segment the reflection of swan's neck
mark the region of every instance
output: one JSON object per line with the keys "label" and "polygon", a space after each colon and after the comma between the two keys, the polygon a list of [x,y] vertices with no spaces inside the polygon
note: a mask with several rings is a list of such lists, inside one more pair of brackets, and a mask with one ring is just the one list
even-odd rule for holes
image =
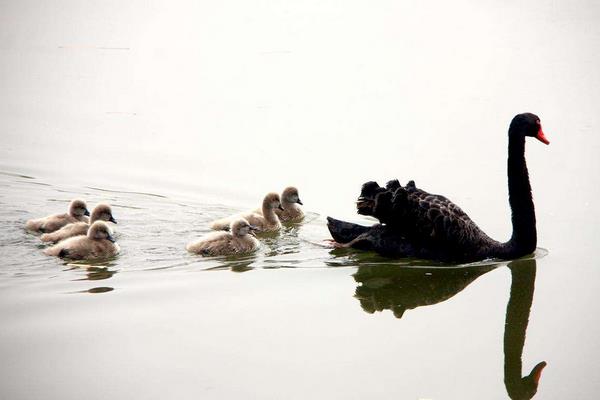
{"label": "reflection of swan's neck", "polygon": [[530,399],[536,393],[541,371],[545,365],[545,362],[540,363],[534,367],[530,375],[522,378],[522,356],[529,316],[533,299],[536,270],[535,260],[526,260],[528,261],[513,262],[510,267],[512,279],[509,301],[507,307],[504,340],[504,378],[506,389],[511,399]]}

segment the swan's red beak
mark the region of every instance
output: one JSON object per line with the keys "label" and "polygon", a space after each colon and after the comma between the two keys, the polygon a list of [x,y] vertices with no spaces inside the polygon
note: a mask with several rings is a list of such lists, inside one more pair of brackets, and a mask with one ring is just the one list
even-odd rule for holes
{"label": "swan's red beak", "polygon": [[547,364],[544,360],[534,367],[534,368],[532,372],[533,378],[535,382],[536,385],[540,384],[539,383],[540,378],[541,380],[542,371],[546,366]]}
{"label": "swan's red beak", "polygon": [[548,139],[546,138],[542,129],[540,125],[536,139],[547,145],[550,143]]}

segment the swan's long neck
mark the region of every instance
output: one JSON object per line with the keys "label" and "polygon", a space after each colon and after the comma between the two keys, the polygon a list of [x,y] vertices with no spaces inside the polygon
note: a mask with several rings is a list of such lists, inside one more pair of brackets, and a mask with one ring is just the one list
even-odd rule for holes
{"label": "swan's long neck", "polygon": [[502,254],[504,258],[514,258],[526,255],[534,251],[537,243],[536,222],[535,213],[527,167],[525,159],[525,136],[509,131],[508,179],[509,193],[509,201],[512,213],[512,221],[513,231],[510,240],[502,245]]}

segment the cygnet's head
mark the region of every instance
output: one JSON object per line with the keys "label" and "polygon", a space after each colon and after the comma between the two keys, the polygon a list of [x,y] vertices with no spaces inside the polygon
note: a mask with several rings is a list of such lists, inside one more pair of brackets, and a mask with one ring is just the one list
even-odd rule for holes
{"label": "cygnet's head", "polygon": [[102,203],[95,206],[91,214],[90,220],[92,223],[99,220],[112,222],[116,224],[118,222],[113,218],[111,207],[107,204]]}
{"label": "cygnet's head", "polygon": [[267,208],[274,209],[278,208],[283,211],[279,194],[272,192],[266,195],[263,201],[263,206],[266,206]]}
{"label": "cygnet's head", "polygon": [[283,202],[288,203],[297,203],[301,205],[303,205],[299,197],[298,189],[290,186],[290,187],[285,188],[282,194],[282,198]]}
{"label": "cygnet's head", "polygon": [[260,230],[254,226],[249,224],[247,220],[242,218],[236,220],[232,222],[230,227],[231,231],[234,236],[241,237],[250,234],[254,235],[254,231]]}
{"label": "cygnet's head", "polygon": [[78,199],[74,199],[70,204],[69,210],[69,214],[74,217],[89,216],[90,214],[87,208],[85,201]]}
{"label": "cygnet's head", "polygon": [[112,231],[106,223],[102,221],[95,221],[90,227],[87,234],[88,238],[95,240],[101,240],[105,239],[110,241],[114,243],[115,241],[112,235]]}

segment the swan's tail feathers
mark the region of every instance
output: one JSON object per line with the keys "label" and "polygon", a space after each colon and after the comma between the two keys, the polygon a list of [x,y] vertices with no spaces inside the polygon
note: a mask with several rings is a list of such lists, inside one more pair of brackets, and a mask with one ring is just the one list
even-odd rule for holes
{"label": "swan's tail feathers", "polygon": [[211,223],[210,228],[213,230],[224,230],[226,231],[230,229],[231,219],[232,218],[221,218],[223,219],[216,220]]}
{"label": "swan's tail feathers", "polygon": [[404,187],[393,185],[391,189],[381,193],[379,192],[375,198],[372,215],[383,223],[390,224],[395,224],[401,221],[406,212],[408,196],[408,192]]}
{"label": "swan's tail feathers", "polygon": [[349,242],[353,240],[360,235],[370,230],[370,227],[363,226],[356,224],[335,219],[331,217],[327,217],[327,225],[330,232],[333,238],[336,242],[344,244]]}

